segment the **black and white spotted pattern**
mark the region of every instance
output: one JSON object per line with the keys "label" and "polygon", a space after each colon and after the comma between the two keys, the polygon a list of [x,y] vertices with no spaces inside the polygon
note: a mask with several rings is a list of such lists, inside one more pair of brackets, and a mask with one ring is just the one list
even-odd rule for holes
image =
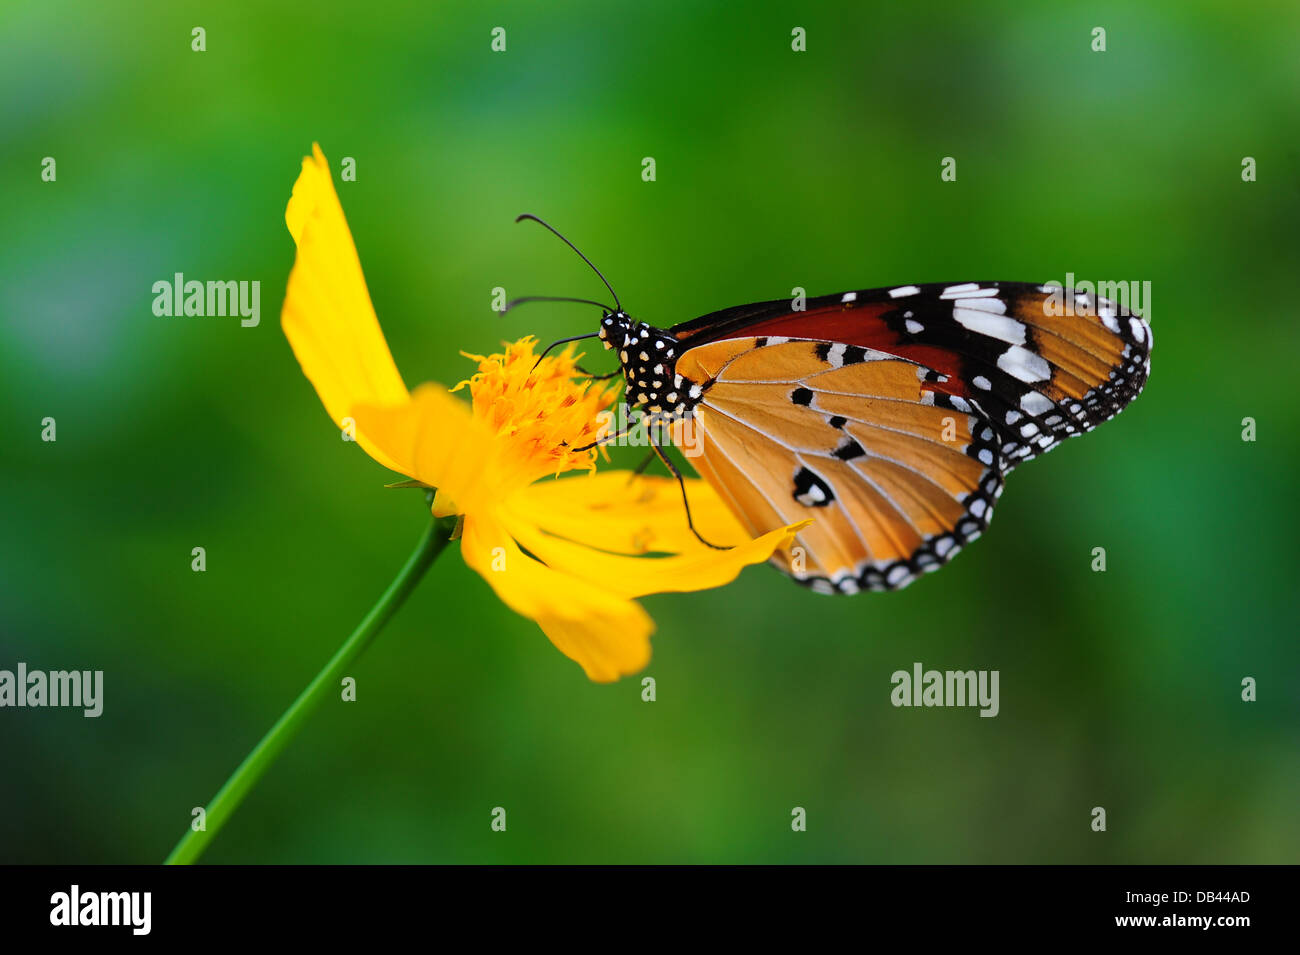
{"label": "black and white spotted pattern", "polygon": [[684,379],[675,372],[681,343],[668,331],[634,320],[623,311],[603,315],[598,334],[606,349],[617,351],[625,382],[625,400],[631,407],[644,408],[652,414],[666,414],[676,418],[687,417],[703,395],[701,385]]}
{"label": "black and white spotted pattern", "polygon": [[[1111,371],[1109,379],[1078,398],[1055,402],[1042,388],[1051,382],[1055,369],[1039,355],[1038,337],[1046,333],[1008,314],[1028,289],[1019,283],[987,282],[940,286],[905,286],[890,290],[893,307],[881,317],[902,339],[929,347],[940,347],[960,356],[966,397],[936,394],[936,403],[960,411],[976,411],[988,419],[1002,438],[1003,467],[1006,471],[1110,420],[1140,393],[1149,375],[1152,334],[1149,323],[1120,304],[1083,292],[1074,294],[1075,307],[1082,312],[1076,321],[1091,321],[1090,314],[1123,342],[1122,366]],[[1041,285],[1032,291],[1048,295],[1054,290]]]}

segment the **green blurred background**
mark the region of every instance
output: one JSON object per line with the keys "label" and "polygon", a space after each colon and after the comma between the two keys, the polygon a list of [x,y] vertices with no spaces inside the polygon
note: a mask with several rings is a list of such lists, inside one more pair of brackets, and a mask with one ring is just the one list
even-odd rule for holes
{"label": "green blurred background", "polygon": [[[449,552],[357,667],[358,703],[327,703],[215,841],[208,862],[1295,862],[1300,855],[1300,655],[1296,642],[1296,277],[1300,251],[1300,9],[1294,3],[829,4],[810,10],[779,4],[85,4],[23,0],[0,8],[0,366],[3,545],[0,551],[0,667],[104,669],[104,716],[56,710],[0,710],[0,862],[156,862],[387,585],[426,523],[419,495],[382,489],[389,476],[331,426],[277,326],[293,249],[282,215],[301,157],[318,139],[334,167],[354,156],[358,181],[338,184],[382,324],[407,383],[459,380],[471,367],[461,356],[531,332],[546,340],[594,329],[594,309],[545,304],[494,317],[490,293],[598,295],[602,287],[567,249],[516,213],[547,216],[602,267],[633,314],[663,326],[746,301],[884,285],[975,279],[1152,281],[1156,346],[1149,390],[1116,421],[1015,473],[989,533],[950,567],[897,594],[820,598],[759,567],[722,591],[651,598],[658,702],[642,703],[639,677],[596,686]],[[1001,715],[890,706],[891,672],[925,666],[1001,670]],[[151,284],[180,270],[189,278],[261,280],[262,323],[154,317]],[[1091,807],[1107,808],[1108,832],[1090,831]],[[1259,680],[1259,702],[1239,700],[1245,676]],[[808,809],[808,832],[791,832],[793,806]],[[191,572],[191,547],[207,548],[207,572]],[[492,807],[508,809],[508,831],[490,831]],[[957,158],[958,181],[939,180],[943,156]],[[39,440],[43,417],[57,418],[57,443]],[[1244,156],[1258,160],[1258,182],[1241,181]],[[44,156],[56,157],[57,182],[40,181]],[[207,52],[191,52],[192,27],[205,27]],[[1108,572],[1089,569],[1096,546],[1107,548]],[[807,29],[807,52],[791,52],[794,26]],[[1245,416],[1258,419],[1258,442],[1241,440]],[[494,26],[506,27],[507,51],[489,49]],[[1090,50],[1095,26],[1107,29],[1107,52]],[[656,158],[657,182],[641,180],[644,156]]]}

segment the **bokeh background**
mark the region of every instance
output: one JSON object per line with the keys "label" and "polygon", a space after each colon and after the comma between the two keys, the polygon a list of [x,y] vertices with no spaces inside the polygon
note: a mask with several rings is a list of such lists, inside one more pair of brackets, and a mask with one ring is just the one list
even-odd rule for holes
{"label": "bokeh background", "polygon": [[[61,710],[0,710],[0,862],[156,862],[387,585],[426,522],[417,493],[382,489],[389,476],[331,426],[277,326],[293,249],[282,215],[301,157],[317,139],[334,166],[355,157],[358,181],[338,184],[382,324],[407,382],[459,380],[471,367],[461,356],[531,332],[546,340],[594,329],[594,309],[543,304],[495,317],[490,293],[596,295],[602,287],[560,242],[512,217],[527,210],[553,220],[602,267],[633,314],[664,326],[744,301],[883,285],[973,279],[1150,281],[1156,345],[1149,389],[1122,417],[1015,473],[988,534],[948,568],[895,595],[819,598],[760,566],[721,591],[651,598],[658,702],[642,703],[639,677],[596,686],[448,552],[357,667],[359,701],[322,709],[215,841],[205,862],[1296,862],[1300,845],[1300,651],[1296,647],[1297,263],[1300,259],[1300,8],[1293,3],[783,4],[76,3],[23,0],[0,8],[0,421],[0,667],[105,670],[104,716]],[[1001,670],[1001,715],[890,706],[891,672],[925,666]],[[261,281],[262,324],[153,316],[151,283],[180,271],[193,278]],[[1090,831],[1092,806],[1107,808],[1108,832]],[[492,807],[508,809],[508,832],[490,831]],[[191,572],[191,547],[207,548],[207,572]],[[791,832],[792,807],[807,808],[808,832]],[[957,158],[958,181],[940,181],[942,157]],[[43,417],[57,418],[57,443],[39,440]],[[1258,680],[1258,702],[1240,701],[1245,676]],[[56,157],[57,182],[40,180],[44,156]],[[807,52],[791,51],[793,27],[807,29]],[[1107,548],[1108,571],[1089,569],[1096,546]],[[1257,419],[1258,441],[1242,441],[1242,418]],[[1257,159],[1258,182],[1242,182],[1245,156]],[[489,49],[495,26],[507,29],[506,52]],[[190,50],[194,26],[206,29],[206,53]],[[644,156],[656,158],[657,182],[641,180]],[[1091,51],[1096,26],[1107,29],[1107,52]]]}

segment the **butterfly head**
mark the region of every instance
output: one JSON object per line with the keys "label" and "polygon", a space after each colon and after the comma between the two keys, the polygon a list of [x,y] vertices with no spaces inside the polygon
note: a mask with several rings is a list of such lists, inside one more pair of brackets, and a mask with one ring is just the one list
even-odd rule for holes
{"label": "butterfly head", "polygon": [[598,331],[598,335],[607,350],[622,347],[623,343],[628,339],[634,325],[639,324],[621,309],[613,311],[608,310],[604,311]]}

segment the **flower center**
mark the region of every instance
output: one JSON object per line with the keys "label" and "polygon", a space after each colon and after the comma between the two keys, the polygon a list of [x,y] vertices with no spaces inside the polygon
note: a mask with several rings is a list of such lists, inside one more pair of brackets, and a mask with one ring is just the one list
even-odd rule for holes
{"label": "flower center", "polygon": [[482,356],[462,353],[478,362],[479,372],[456,386],[455,390],[469,386],[475,416],[495,431],[502,445],[503,461],[511,466],[523,483],[575,469],[595,470],[596,450],[574,451],[596,441],[605,422],[601,413],[613,403],[620,385],[602,387],[587,381],[574,381],[576,359],[571,346],[559,354],[538,360],[534,350],[536,339],[530,336],[505,345],[505,353]]}

